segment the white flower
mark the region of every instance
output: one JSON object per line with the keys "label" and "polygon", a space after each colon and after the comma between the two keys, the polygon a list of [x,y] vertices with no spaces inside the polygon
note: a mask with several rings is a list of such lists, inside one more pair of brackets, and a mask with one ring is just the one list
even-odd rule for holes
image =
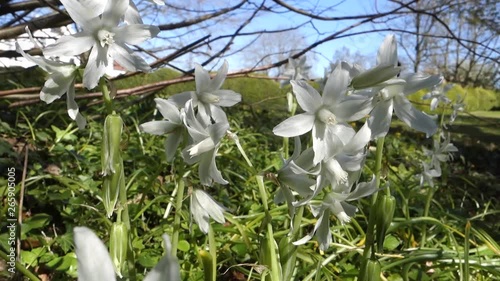
{"label": "white flower", "polygon": [[85,118],[80,114],[78,105],[75,101],[75,90],[74,85],[75,81],[75,77],[78,67],[71,63],[66,63],[50,60],[43,57],[34,57],[24,52],[16,41],[16,51],[28,60],[36,64],[45,71],[49,73],[49,77],[45,83],[40,93],[40,99],[48,104],[52,103],[53,101],[62,97],[66,92],[67,107],[67,111],[70,118],[76,121],[80,129],[84,128],[86,124]]}
{"label": "white flower", "polygon": [[450,116],[449,124],[455,123],[454,122],[455,120],[458,115],[458,112],[462,112],[466,109],[465,108],[464,98],[462,98],[459,94],[458,99],[458,100],[452,104],[452,113]]}
{"label": "white flower", "polygon": [[[433,150],[429,150],[424,148],[424,155],[431,157],[431,168],[433,168],[441,174],[441,167],[440,162],[447,162],[451,158],[453,152],[458,152],[458,148],[453,145],[450,141],[450,136],[444,136],[444,134],[438,138],[434,140],[433,145]],[[443,138],[443,142],[440,142],[441,138]]]}
{"label": "white flower", "polygon": [[436,76],[425,76],[418,74],[408,74],[402,76],[403,83],[399,84],[392,84],[380,90],[375,97],[375,106],[367,123],[372,132],[372,139],[384,137],[389,130],[393,111],[398,118],[412,128],[421,132],[425,132],[427,137],[433,135],[438,129],[436,122],[432,117],[416,109],[411,103],[406,96],[420,89],[428,88],[440,83],[442,77]]}
{"label": "white flower", "polygon": [[[84,73],[83,79],[83,83],[86,88],[91,89],[97,85],[99,80],[104,74],[107,66],[112,65],[114,59],[122,66],[131,71],[146,71],[150,70],[149,65],[142,58],[137,55],[132,53],[132,50],[125,44],[139,44],[149,38],[156,36],[159,31],[158,27],[141,24],[119,25],[129,5],[129,1],[125,0],[108,0],[104,9],[101,15],[96,16],[96,1],[80,2],[76,0],[60,0],[71,17],[83,30],[73,35],[62,36],[55,44],[46,47],[43,52],[47,56],[69,56],[78,55],[89,50],[91,50]],[[91,3],[88,5],[83,5],[86,3]]]}
{"label": "white flower", "polygon": [[449,90],[453,87],[453,84],[448,84],[444,86],[443,85],[437,86],[430,92],[429,92],[422,97],[423,100],[426,100],[431,99],[430,108],[433,111],[438,107],[439,103],[449,104],[451,101],[446,95]]}
{"label": "white flower", "polygon": [[210,117],[216,122],[224,122],[228,119],[221,107],[229,107],[234,105],[241,101],[241,95],[231,90],[220,89],[227,75],[228,69],[228,64],[226,60],[212,80],[208,71],[203,69],[201,65],[196,64],[195,69],[195,75],[196,91],[186,92],[174,95],[170,99],[180,107],[184,106],[188,100],[192,100],[193,108],[198,108],[198,114],[205,120],[210,121]]}
{"label": "white flower", "polygon": [[228,182],[222,178],[222,176],[216,165],[215,158],[222,138],[226,133],[229,128],[229,124],[226,122],[221,122],[212,124],[208,123],[208,125],[203,119],[196,116],[191,101],[188,101],[185,108],[186,116],[184,122],[189,134],[191,138],[191,144],[185,148],[182,152],[183,157],[185,162],[189,164],[199,163],[199,168],[198,168],[200,180],[203,185],[212,185],[213,181],[222,184],[227,184]]}
{"label": "white flower", "polygon": [[330,76],[325,86],[322,97],[313,87],[304,82],[296,81],[291,82],[298,103],[305,112],[291,117],[282,122],[273,129],[274,134],[284,137],[290,137],[302,135],[312,130],[314,157],[313,163],[316,164],[323,160],[331,157],[341,144],[340,136],[353,129],[346,122],[358,120],[365,116],[371,108],[370,100],[363,96],[355,95],[346,96],[346,92],[349,81],[349,73],[345,68],[346,63],[339,63]]}
{"label": "white flower", "polygon": [[183,139],[184,127],[183,119],[184,117],[184,109],[179,110],[172,101],[159,98],[155,98],[156,106],[164,118],[166,120],[152,121],[141,124],[139,128],[143,131],[155,135],[169,134],[165,142],[165,150],[167,158],[169,162],[174,158],[176,150]]}
{"label": "white flower", "polygon": [[222,224],[226,222],[223,214],[224,208],[219,205],[213,198],[203,191],[198,189],[194,189],[191,194],[190,207],[191,214],[202,232],[208,233],[209,229],[209,222],[210,216],[216,221]]}
{"label": "white flower", "polygon": [[430,164],[423,162],[422,163],[424,171],[420,174],[420,185],[422,186],[426,183],[427,183],[432,187],[434,187],[434,178],[440,177],[441,176],[441,172],[440,170],[432,169]]}
{"label": "white flower", "polygon": [[328,248],[332,240],[329,225],[329,218],[330,214],[335,215],[339,220],[343,224],[350,222],[351,217],[355,215],[357,208],[346,202],[360,199],[372,194],[377,190],[375,177],[374,175],[371,181],[357,184],[355,189],[351,192],[350,189],[352,185],[349,184],[341,186],[326,195],[320,206],[316,206],[312,205],[311,208],[314,216],[319,218],[311,232],[301,239],[292,243],[295,245],[303,245],[315,236],[320,244],[320,249],[324,251]]}
{"label": "white flower", "polygon": [[[101,240],[95,235],[93,231],[86,227],[74,227],[74,232],[75,250],[78,262],[78,281],[115,281],[116,278],[114,266],[107,249]],[[168,236],[164,234],[163,238],[165,243],[165,255],[145,278],[144,281],[160,281],[165,280],[180,281],[180,269],[177,258],[171,254],[171,245]]]}
{"label": "white flower", "polygon": [[302,56],[299,60],[295,60],[291,58],[288,59],[288,63],[283,74],[283,76],[285,76],[289,78],[287,80],[283,80],[280,82],[280,86],[282,87],[290,83],[291,80],[297,80],[295,81],[305,80],[309,80],[309,76],[308,73],[312,66],[306,65],[306,56]]}

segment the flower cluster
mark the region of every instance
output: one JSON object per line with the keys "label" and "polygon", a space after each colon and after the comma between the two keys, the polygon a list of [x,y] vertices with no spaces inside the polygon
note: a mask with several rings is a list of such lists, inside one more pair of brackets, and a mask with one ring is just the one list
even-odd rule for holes
{"label": "flower cluster", "polygon": [[[277,202],[286,201],[288,205],[294,207],[308,205],[318,220],[312,232],[294,243],[301,244],[306,242],[316,235],[323,250],[329,247],[331,236],[329,225],[329,218],[332,213],[343,223],[349,222],[357,208],[347,202],[370,195],[377,190],[375,178],[368,182],[359,183],[362,168],[367,154],[366,147],[371,140],[383,137],[388,133],[393,113],[401,120],[412,128],[425,133],[428,137],[434,134],[438,128],[432,117],[416,109],[408,100],[407,96],[421,89],[432,88],[441,83],[442,77],[435,75],[425,75],[418,73],[401,74],[401,69],[398,65],[397,46],[394,35],[388,35],[378,51],[377,64],[374,68],[363,70],[346,62],[337,63],[325,83],[322,94],[303,80],[292,80],[291,85],[297,101],[304,112],[291,117],[277,125],[273,130],[276,135],[284,137],[296,137],[294,154],[285,163],[276,176],[281,188],[276,198]],[[312,146],[302,152],[298,136],[311,132]],[[349,123],[366,118],[365,123],[357,132]]]}
{"label": "flower cluster", "polygon": [[[195,65],[195,78],[196,90],[173,95],[168,99],[155,99],[159,111],[165,119],[152,121],[140,125],[141,130],[147,133],[158,135],[168,134],[165,144],[167,160],[172,161],[178,148],[185,138],[187,144],[182,150],[182,156],[185,162],[190,165],[198,163],[198,172],[201,185],[210,186],[215,182],[221,184],[228,184],[217,167],[215,159],[222,139],[229,130],[229,124],[225,113],[221,107],[230,107],[241,101],[241,95],[230,90],[220,89],[227,75],[229,65],[225,61],[213,79],[210,76],[209,72],[200,65]],[[225,222],[220,207],[210,196],[200,190],[193,190],[191,202],[191,213],[203,232],[208,232],[209,215],[219,222]]]}
{"label": "flower cluster", "polygon": [[88,89],[94,89],[107,69],[112,66],[115,61],[129,71],[149,71],[150,67],[143,58],[134,53],[127,45],[139,44],[148,39],[156,36],[160,31],[157,26],[143,24],[138,14],[133,12],[138,10],[130,0],[110,0],[106,1],[92,0],[87,1],[63,0],[61,2],[70,16],[80,28],[79,32],[59,38],[55,43],[44,48],[43,53],[45,57],[32,57],[21,50],[18,44],[16,44],[17,51],[27,59],[38,65],[50,74],[41,93],[41,99],[47,103],[51,103],[66,93],[68,104],[68,115],[77,122],[80,128],[85,127],[85,120],[79,112],[78,106],[74,100],[75,94],[74,84],[78,68],[75,64],[59,62],[56,58],[66,56],[76,56],[85,52],[90,51],[83,75],[83,85]]}

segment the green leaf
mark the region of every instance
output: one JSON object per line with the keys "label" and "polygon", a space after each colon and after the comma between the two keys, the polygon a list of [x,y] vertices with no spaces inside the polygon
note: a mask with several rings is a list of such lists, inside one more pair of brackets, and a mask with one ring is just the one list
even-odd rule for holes
{"label": "green leaf", "polygon": [[138,262],[143,266],[147,268],[153,268],[157,263],[159,259],[159,257],[155,256],[150,252],[149,251],[145,251],[141,253],[138,258]]}
{"label": "green leaf", "polygon": [[23,227],[29,226],[28,227],[31,229],[35,229],[42,228],[48,225],[52,219],[52,217],[50,215],[43,213],[39,214],[36,214],[28,219],[23,223]]}
{"label": "green leaf", "polygon": [[189,251],[190,247],[190,245],[186,240],[182,240],[180,241],[179,241],[177,246],[179,250],[185,252]]}
{"label": "green leaf", "polygon": [[396,237],[392,235],[387,235],[385,238],[384,245],[383,243],[384,248],[390,251],[396,249],[400,244],[400,240]]}

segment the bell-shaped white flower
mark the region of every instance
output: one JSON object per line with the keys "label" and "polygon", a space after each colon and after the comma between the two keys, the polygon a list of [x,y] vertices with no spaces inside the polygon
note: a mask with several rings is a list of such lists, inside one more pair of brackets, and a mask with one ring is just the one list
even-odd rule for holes
{"label": "bell-shaped white flower", "polygon": [[374,139],[385,136],[389,130],[393,113],[402,121],[412,128],[425,133],[427,137],[433,135],[438,129],[436,122],[432,117],[416,109],[407,98],[408,95],[422,89],[431,88],[442,82],[442,76],[433,75],[429,76],[417,73],[402,74],[400,79],[394,80],[395,82],[379,90],[375,91],[374,102],[374,107],[366,124],[372,132],[372,139]]}
{"label": "bell-shaped white flower", "polygon": [[464,98],[459,95],[458,98],[458,100],[456,102],[452,103],[452,112],[450,116],[449,123],[447,124],[453,124],[459,112],[463,112],[465,109],[465,107]]}
{"label": "bell-shaped white flower", "polygon": [[24,52],[16,41],[16,51],[28,60],[36,64],[45,71],[48,72],[49,76],[40,93],[40,99],[48,104],[52,103],[55,100],[60,98],[66,93],[67,107],[67,111],[70,118],[76,121],[80,129],[84,128],[86,124],[85,118],[80,114],[78,105],[75,100],[75,90],[74,85],[75,81],[75,77],[78,67],[71,63],[66,63],[52,60],[41,57],[34,57]]}
{"label": "bell-shaped white flower", "polygon": [[453,84],[448,84],[444,86],[443,85],[437,86],[430,92],[429,92],[422,97],[423,100],[431,100],[430,104],[430,108],[432,111],[436,110],[439,104],[439,103],[448,104],[452,101],[446,96],[446,95],[449,90],[453,87]]}
{"label": "bell-shaped white flower", "polygon": [[96,16],[97,6],[96,1],[61,0],[68,13],[77,25],[81,27],[82,31],[72,35],[67,35],[62,37],[53,44],[46,47],[43,51],[46,56],[73,56],[91,50],[84,72],[83,80],[83,84],[86,88],[91,89],[97,85],[99,80],[104,74],[107,67],[113,64],[114,59],[122,66],[128,70],[133,71],[148,71],[151,69],[144,59],[133,53],[127,44],[135,45],[155,36],[159,33],[159,28],[155,26],[140,24],[120,25],[122,19],[129,6],[129,0],[108,0],[101,14]]}
{"label": "bell-shaped white flower", "polygon": [[[436,169],[441,174],[441,164],[448,161],[453,158],[451,153],[458,152],[458,148],[453,145],[454,144],[450,142],[450,138],[449,133],[446,137],[443,133],[438,139],[434,139],[433,145],[433,149],[429,150],[425,148],[423,148],[425,155],[431,158],[431,168]],[[443,140],[441,143],[441,138]]]}
{"label": "bell-shaped white flower", "polygon": [[210,217],[211,217],[216,221],[222,224],[225,223],[225,220],[223,212],[225,211],[213,198],[203,191],[195,188],[192,192],[190,202],[190,208],[191,214],[202,232],[208,233],[209,229]]}
{"label": "bell-shaped white flower", "polygon": [[[102,241],[97,237],[93,231],[86,227],[74,227],[74,240],[76,248],[75,250],[78,262],[78,281],[115,281],[116,278],[114,266],[108,251]],[[164,256],[153,269],[144,279],[146,281],[161,281],[165,280],[180,281],[180,269],[177,258],[171,254],[171,244],[167,235],[164,235],[165,249],[166,254]]]}
{"label": "bell-shaped white flower", "polygon": [[241,102],[241,95],[231,90],[219,89],[223,84],[228,72],[228,64],[225,60],[223,64],[213,79],[211,79],[209,72],[200,65],[198,64],[195,65],[195,77],[196,91],[184,92],[179,94],[173,95],[170,99],[180,107],[184,107],[188,100],[192,100],[192,107],[198,109],[198,113],[202,118],[208,122],[212,119],[216,122],[224,122],[228,119],[221,107],[229,107]]}
{"label": "bell-shaped white flower", "polygon": [[434,178],[440,177],[441,175],[441,170],[433,169],[431,166],[433,165],[423,162],[422,161],[423,171],[419,176],[420,178],[420,186],[424,186],[425,183],[427,183],[432,187],[434,187]]}
{"label": "bell-shaped white flower", "polygon": [[210,186],[214,181],[221,184],[227,184],[228,182],[222,178],[221,172],[217,168],[215,158],[222,138],[226,133],[229,128],[228,122],[206,123],[204,119],[199,116],[195,116],[194,108],[191,100],[187,102],[185,110],[186,114],[184,121],[186,127],[191,138],[191,144],[182,150],[182,154],[185,162],[189,164],[199,163],[199,167],[198,170],[201,183],[204,185]]}
{"label": "bell-shaped white flower", "polygon": [[274,134],[284,137],[290,137],[302,135],[312,130],[314,157],[313,163],[316,164],[323,160],[331,157],[342,143],[338,137],[353,129],[346,123],[363,118],[371,109],[371,104],[369,99],[364,96],[356,95],[346,95],[347,87],[349,80],[349,73],[346,69],[345,63],[339,63],[330,76],[325,86],[322,96],[312,87],[308,83],[293,81],[291,83],[298,103],[305,112],[291,117],[282,122],[273,129]]}
{"label": "bell-shaped white flower", "polygon": [[156,107],[164,118],[164,120],[152,121],[141,124],[139,127],[142,131],[155,135],[170,134],[165,141],[165,150],[168,162],[173,160],[176,151],[183,139],[184,129],[184,109],[179,110],[175,104],[172,101],[159,98],[155,98]]}
{"label": "bell-shaped white flower", "polygon": [[335,215],[339,220],[343,224],[350,222],[351,217],[355,215],[357,208],[347,202],[359,199],[373,194],[377,189],[375,176],[373,176],[372,180],[369,182],[358,183],[353,191],[349,191],[352,185],[349,184],[340,186],[336,189],[326,194],[319,206],[311,205],[311,209],[314,216],[319,218],[315,225],[314,230],[299,240],[294,242],[293,244],[298,245],[304,244],[315,236],[320,244],[320,249],[324,251],[328,248],[332,240],[329,224],[329,218],[330,214]]}

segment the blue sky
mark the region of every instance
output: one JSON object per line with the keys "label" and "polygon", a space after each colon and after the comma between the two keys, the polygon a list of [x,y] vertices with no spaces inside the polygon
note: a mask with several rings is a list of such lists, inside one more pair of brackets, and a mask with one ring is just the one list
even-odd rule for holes
{"label": "blue sky", "polygon": [[[315,48],[314,51],[318,53],[315,57],[317,62],[313,65],[312,73],[312,77],[318,77],[323,75],[324,69],[328,67],[331,61],[335,61],[334,55],[335,51],[345,47],[349,49],[351,54],[358,52],[363,55],[369,56],[375,64],[377,50],[386,34],[371,33],[359,36],[355,36],[339,39],[324,43]],[[337,31],[357,22],[359,20],[349,21],[325,21],[313,20],[314,27],[310,24],[302,27],[300,31],[306,38],[308,44],[311,44],[333,32]],[[256,20],[253,29],[265,29],[269,30],[292,26],[309,20],[309,18],[296,14],[289,13],[283,14],[273,14],[269,13]],[[343,2],[334,8],[334,11],[330,11],[325,15],[332,16],[337,16],[360,15],[373,13],[375,9],[374,5],[376,1],[356,0],[343,1]],[[372,29],[371,24],[365,24],[355,29],[356,32]],[[319,6],[331,5],[332,1],[317,1]],[[235,68],[239,68],[237,59],[229,59]],[[325,34],[318,34],[318,31]]]}

